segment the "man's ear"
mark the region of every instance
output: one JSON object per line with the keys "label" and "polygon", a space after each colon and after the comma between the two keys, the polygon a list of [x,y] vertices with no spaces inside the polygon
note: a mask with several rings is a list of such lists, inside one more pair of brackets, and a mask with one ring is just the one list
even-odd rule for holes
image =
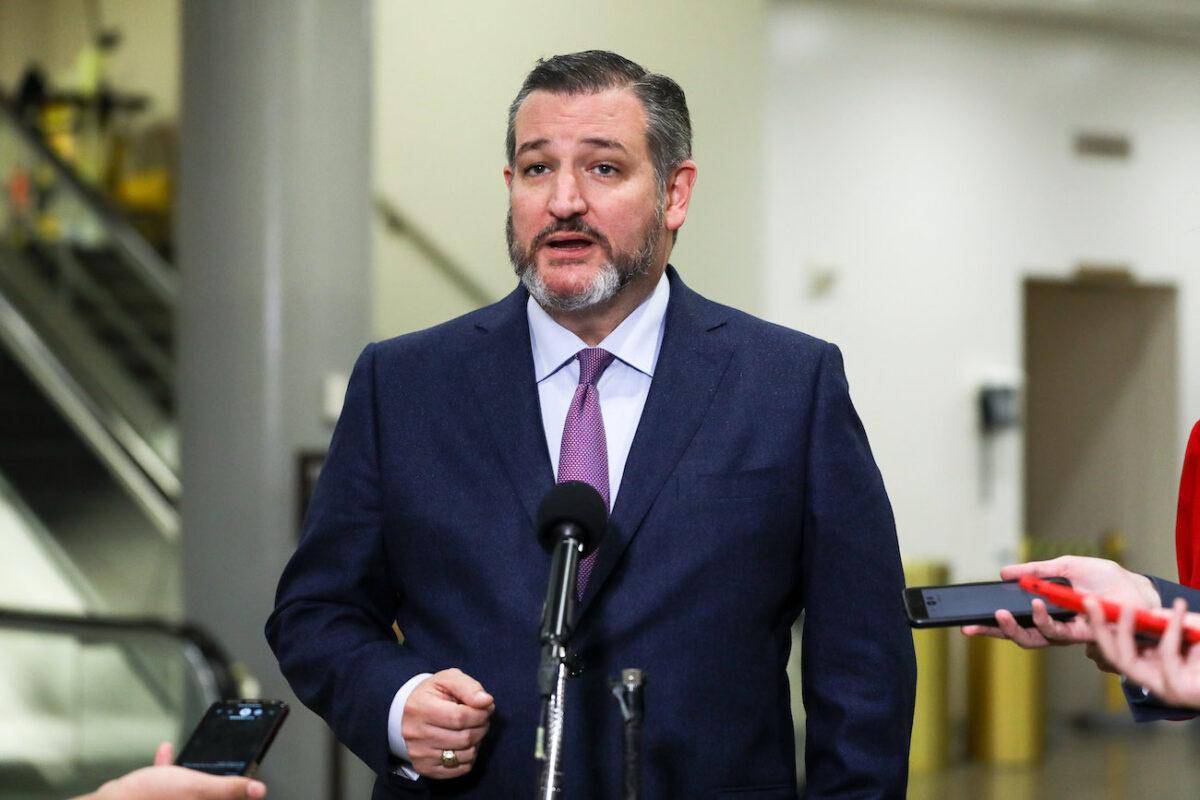
{"label": "man's ear", "polygon": [[513,171],[511,166],[506,165],[503,170],[503,173],[506,186],[511,190],[511,186],[513,177]]}
{"label": "man's ear", "polygon": [[695,162],[688,159],[675,168],[667,184],[666,191],[666,204],[664,212],[664,220],[667,230],[675,231],[682,227],[686,218],[694,185],[697,177],[697,168]]}

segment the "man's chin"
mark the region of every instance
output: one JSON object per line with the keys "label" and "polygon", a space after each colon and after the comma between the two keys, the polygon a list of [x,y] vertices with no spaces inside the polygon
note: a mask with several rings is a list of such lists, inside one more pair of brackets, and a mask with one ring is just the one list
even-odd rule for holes
{"label": "man's chin", "polygon": [[614,268],[602,266],[598,268],[583,266],[579,269],[556,266],[544,270],[539,264],[535,274],[522,275],[522,281],[537,303],[547,308],[565,311],[576,311],[592,307],[610,300],[623,286]]}

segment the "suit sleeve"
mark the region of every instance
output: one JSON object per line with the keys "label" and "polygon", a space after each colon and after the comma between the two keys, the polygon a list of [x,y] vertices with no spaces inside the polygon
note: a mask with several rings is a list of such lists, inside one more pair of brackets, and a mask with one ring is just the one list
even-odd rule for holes
{"label": "suit sleeve", "polygon": [[913,647],[902,606],[903,577],[892,510],[861,423],[852,405],[839,350],[828,344],[819,370],[808,453],[809,493],[804,532],[803,594],[805,613],[802,637],[802,685],[807,718],[806,754],[808,798],[849,797],[904,798],[906,788],[908,755],[915,694],[916,669]]}
{"label": "suit sleeve", "polygon": [[266,624],[266,635],[283,672],[299,699],[328,723],[338,738],[378,774],[387,775],[394,763],[388,744],[387,722],[392,698],[410,676],[433,670],[398,642],[392,630],[397,592],[389,575],[381,522],[380,484],[373,346],[369,346],[358,359],[349,382],[345,402],[308,512],[301,541],[280,578],[274,610]]}

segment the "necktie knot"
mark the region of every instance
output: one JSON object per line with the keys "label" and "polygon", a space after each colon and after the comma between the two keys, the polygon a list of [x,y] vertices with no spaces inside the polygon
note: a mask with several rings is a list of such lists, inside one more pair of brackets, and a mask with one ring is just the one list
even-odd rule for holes
{"label": "necktie knot", "polygon": [[579,385],[595,385],[605,370],[614,360],[613,354],[601,348],[584,348],[577,353],[580,367]]}

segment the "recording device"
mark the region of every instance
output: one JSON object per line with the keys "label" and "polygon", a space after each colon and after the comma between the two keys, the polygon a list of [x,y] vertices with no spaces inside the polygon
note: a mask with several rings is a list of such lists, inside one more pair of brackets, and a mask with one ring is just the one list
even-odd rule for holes
{"label": "recording device", "polygon": [[[1032,596],[1021,588],[1017,581],[997,581],[908,588],[904,590],[904,602],[910,626],[916,628],[925,628],[970,625],[995,625],[995,611],[1002,609],[1010,611],[1018,624],[1024,627],[1033,627],[1032,608]],[[1075,616],[1076,612],[1047,602],[1047,609],[1052,619],[1067,620]],[[1049,578],[1055,583],[1070,587],[1070,582],[1064,578]]]}
{"label": "recording device", "polygon": [[210,706],[176,759],[176,765],[211,774],[253,776],[290,710],[285,702],[272,700],[242,700],[238,701],[217,701]]}
{"label": "recording device", "polygon": [[566,680],[570,671],[567,647],[573,628],[577,576],[580,559],[595,550],[607,527],[608,515],[607,504],[595,488],[585,482],[571,481],[556,485],[543,499],[538,513],[537,534],[542,546],[552,555],[547,594],[542,616],[540,636],[541,653],[537,678],[540,706],[534,753],[536,759],[543,762],[538,793],[539,800],[557,800],[561,794],[561,764],[565,709]]}

